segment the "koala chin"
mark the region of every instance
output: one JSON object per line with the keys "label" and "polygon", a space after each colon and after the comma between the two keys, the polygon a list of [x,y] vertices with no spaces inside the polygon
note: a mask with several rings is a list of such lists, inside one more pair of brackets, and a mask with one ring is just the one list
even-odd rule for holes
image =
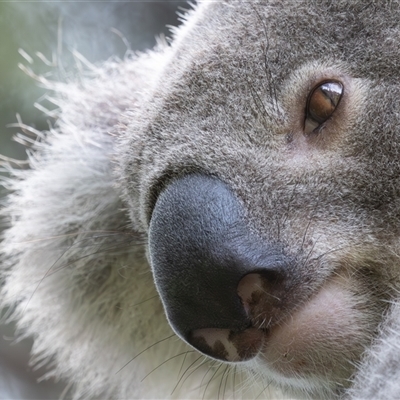
{"label": "koala chin", "polygon": [[108,62],[67,83],[41,81],[52,91],[59,110],[55,127],[41,134],[28,155],[30,169],[8,167],[10,192],[1,214],[6,227],[0,247],[3,284],[0,299],[10,309],[22,335],[34,336],[33,361],[48,365],[48,377],[67,378],[73,398],[153,399],[158,398],[203,399],[295,398],[400,399],[400,51],[400,2],[273,0],[201,2],[190,11],[169,45],[160,43],[155,50]]}

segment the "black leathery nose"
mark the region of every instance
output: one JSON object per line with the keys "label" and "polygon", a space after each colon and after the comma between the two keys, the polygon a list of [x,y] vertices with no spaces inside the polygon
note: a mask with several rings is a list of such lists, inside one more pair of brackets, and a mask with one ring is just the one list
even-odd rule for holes
{"label": "black leathery nose", "polygon": [[[219,179],[207,175],[191,174],[174,180],[166,186],[157,199],[152,215],[149,232],[149,254],[156,285],[161,297],[169,322],[177,334],[195,347],[213,357],[213,350],[199,344],[199,332],[209,332],[201,330],[213,329],[226,333],[231,338],[251,328],[251,322],[238,294],[238,284],[245,275],[257,271],[272,270],[278,275],[284,268],[284,260],[281,252],[269,245],[252,233],[245,222],[243,206],[227,185]],[[250,340],[245,339],[234,343],[246,343]],[[238,352],[243,354],[244,350],[239,348]],[[215,354],[216,358],[224,359]]]}

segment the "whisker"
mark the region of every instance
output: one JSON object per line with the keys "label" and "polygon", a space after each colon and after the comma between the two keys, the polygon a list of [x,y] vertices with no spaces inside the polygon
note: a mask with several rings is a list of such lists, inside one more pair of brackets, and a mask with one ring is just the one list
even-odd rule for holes
{"label": "whisker", "polygon": [[255,399],[256,400],[260,398],[260,397],[271,384],[272,382],[273,381],[269,381],[269,382],[257,396]]}
{"label": "whisker", "polygon": [[158,369],[170,361],[183,355],[187,356],[188,353],[192,353],[196,351],[193,350],[186,351],[173,356],[164,361],[152,370],[147,374],[145,376],[141,381],[142,382],[150,375]]}
{"label": "whisker", "polygon": [[156,298],[160,298],[159,297],[158,293],[157,295],[155,295],[149,298],[138,303],[136,303],[130,306],[131,307],[135,307],[143,304]]}
{"label": "whisker", "polygon": [[65,250],[49,268],[46,272],[44,276],[40,279],[36,287],[31,294],[24,308],[23,313],[25,313],[29,304],[32,299],[34,295],[37,291],[40,285],[44,280],[50,272],[51,270],[57,263],[65,254],[73,245],[70,246],[70,247]]}
{"label": "whisker", "polygon": [[212,380],[213,382],[214,378],[218,378],[219,376],[218,374],[216,377],[216,375],[220,369],[223,365],[224,364],[220,364],[219,366],[211,377],[207,384],[203,393],[203,395],[202,400],[206,399],[205,398],[206,393],[209,386],[211,382]]}
{"label": "whisker", "polygon": [[[109,236],[116,235],[125,235],[129,236],[134,237],[134,234],[132,232],[116,231],[109,231],[95,230],[93,231],[77,231],[77,232],[60,235],[50,236],[42,238],[34,239],[27,241],[23,241],[15,243],[13,244],[25,244],[34,243],[57,239],[66,238],[81,235],[79,234],[101,233],[106,233],[111,235]],[[93,237],[96,238],[98,237]]]}
{"label": "whisker", "polygon": [[116,371],[115,375],[117,374],[128,365],[132,362],[138,357],[144,353],[151,348],[159,344],[176,336],[177,335],[173,334],[169,336],[154,343],[143,350],[136,355],[119,369],[120,370]]}
{"label": "whisker", "polygon": [[227,364],[226,367],[223,372],[220,382],[218,389],[218,392],[217,399],[220,399],[221,390],[225,375],[229,367]]}
{"label": "whisker", "polygon": [[207,370],[202,379],[199,386],[196,388],[200,388],[199,389],[205,385],[204,382],[205,379],[207,375],[211,370],[212,372],[213,367],[219,362],[215,360],[213,360],[213,361]]}
{"label": "whisker", "polygon": [[236,377],[237,371],[237,367],[235,364],[233,371],[233,383],[232,388],[233,396],[233,400],[235,400],[236,386]]}
{"label": "whisker", "polygon": [[225,377],[225,382],[223,391],[222,400],[225,398],[225,397],[227,386],[229,376],[229,372],[231,371],[230,365],[228,365],[227,368],[227,373]]}
{"label": "whisker", "polygon": [[[182,375],[173,389],[171,393],[171,395],[173,394],[179,385],[186,374],[189,370],[197,361],[203,357],[203,355],[200,355],[196,360],[191,363]],[[188,375],[189,377],[194,371],[198,370],[196,369],[202,365],[200,364],[197,368]]]}
{"label": "whisker", "polygon": [[178,375],[178,379],[182,371],[184,364],[185,364],[188,352],[186,352],[185,356],[181,364],[180,371],[179,369]]}

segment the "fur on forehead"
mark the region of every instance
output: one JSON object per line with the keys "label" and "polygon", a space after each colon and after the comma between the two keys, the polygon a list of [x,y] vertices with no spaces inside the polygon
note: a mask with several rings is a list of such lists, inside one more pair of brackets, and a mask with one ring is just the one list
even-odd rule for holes
{"label": "fur on forehead", "polygon": [[[300,1],[286,2],[254,2],[201,2],[195,20],[178,30],[170,52],[170,57],[158,79],[161,84],[148,92],[150,101],[129,117],[121,147],[124,157],[120,158],[124,197],[131,206],[133,220],[145,230],[148,220],[148,206],[152,203],[151,194],[147,191],[161,175],[174,175],[178,170],[182,173],[206,167],[209,173],[214,174],[213,163],[222,158],[234,160],[252,175],[260,166],[271,161],[276,155],[268,149],[276,149],[283,135],[289,131],[287,121],[295,105],[301,114],[312,82],[318,79],[351,76],[355,87],[351,104],[355,111],[348,112],[357,128],[345,137],[340,150],[344,154],[369,153],[370,174],[376,173],[387,162],[385,147],[396,148],[398,141],[391,140],[398,117],[383,120],[381,125],[385,135],[370,132],[371,120],[383,119],[381,107],[386,107],[388,101],[366,105],[366,99],[379,81],[379,89],[373,96],[398,98],[399,84],[382,82],[380,75],[383,70],[385,80],[397,72],[398,54],[394,52],[390,27],[396,24],[396,18],[388,14],[391,7],[396,8],[395,2],[389,5],[355,2],[315,2],[311,8],[309,3]],[[294,104],[293,97],[304,84],[303,97],[298,99],[300,104]],[[226,176],[231,177],[235,168],[227,164]],[[373,10],[374,28],[367,23]],[[202,149],[213,143],[206,155]],[[231,182],[234,186],[243,187],[240,182]],[[219,176],[225,177],[219,164]],[[364,161],[361,157],[356,161],[363,165]],[[330,158],[325,151],[324,158]]]}

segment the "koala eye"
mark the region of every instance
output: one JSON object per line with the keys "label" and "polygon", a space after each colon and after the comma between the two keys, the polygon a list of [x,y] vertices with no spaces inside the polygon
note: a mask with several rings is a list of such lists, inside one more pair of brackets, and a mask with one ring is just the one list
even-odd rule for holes
{"label": "koala eye", "polygon": [[309,95],[307,100],[305,121],[304,126],[304,133],[310,133],[314,131],[318,128],[333,114],[339,103],[343,94],[344,88],[341,82],[335,81],[327,81],[313,88]]}

